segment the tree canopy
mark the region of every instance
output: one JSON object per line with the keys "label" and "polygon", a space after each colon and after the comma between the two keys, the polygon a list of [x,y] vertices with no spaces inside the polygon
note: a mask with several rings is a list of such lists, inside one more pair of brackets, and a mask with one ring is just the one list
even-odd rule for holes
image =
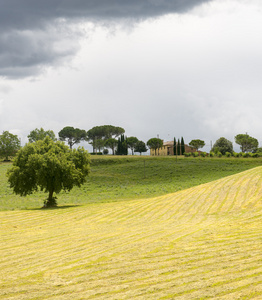
{"label": "tree canopy", "polygon": [[146,151],[148,150],[144,142],[142,141],[138,141],[135,146],[134,151],[135,152],[141,153],[139,154],[142,155],[140,154],[144,152],[148,152]]}
{"label": "tree canopy", "polygon": [[54,197],[54,193],[58,193],[62,190],[69,191],[75,186],[79,186],[84,183],[89,172],[89,168],[90,160],[88,152],[81,147],[72,150],[61,141],[53,141],[51,138],[47,137],[44,139],[33,143],[29,143],[19,150],[14,160],[13,165],[7,172],[8,182],[15,193],[24,196],[31,194],[39,189],[48,193],[48,197],[44,204],[45,207],[56,206],[56,197]]}
{"label": "tree canopy", "polygon": [[16,153],[20,148],[21,147],[19,138],[15,135],[7,131],[4,131],[0,137],[0,156],[4,158],[6,160],[8,160],[10,156],[14,156]]}
{"label": "tree canopy", "polygon": [[180,139],[178,139],[177,144],[177,154],[178,156],[181,155],[181,148]]}
{"label": "tree canopy", "polygon": [[118,139],[118,141],[116,153],[118,155],[126,155],[128,154],[128,150],[126,141],[126,137],[122,134]]}
{"label": "tree canopy", "polygon": [[155,156],[156,154],[156,150],[163,146],[163,141],[161,139],[157,138],[152,138],[147,141],[147,146],[151,149],[155,150]]}
{"label": "tree canopy", "polygon": [[125,130],[123,128],[110,125],[104,125],[100,126],[96,126],[91,129],[87,131],[87,139],[92,146],[93,144],[93,152],[99,148],[100,150],[102,144],[103,146],[105,142],[105,141],[111,138],[116,138],[122,134],[126,133],[125,132]]}
{"label": "tree canopy", "polygon": [[138,143],[138,138],[136,137],[130,136],[132,137],[127,137],[126,141],[127,147],[131,149],[132,155],[134,155],[134,151],[137,141]]}
{"label": "tree canopy", "polygon": [[235,142],[240,145],[240,148],[242,152],[256,152],[259,144],[257,139],[252,137],[247,134],[239,134],[235,136]]}
{"label": "tree canopy", "polygon": [[192,141],[188,144],[191,146],[195,148],[196,148],[197,152],[201,147],[202,149],[205,145],[205,142],[203,140],[197,139],[193,139],[195,140],[190,140]]}
{"label": "tree canopy", "polygon": [[176,139],[174,136],[174,140],[173,149],[174,155],[177,155],[177,144]]}
{"label": "tree canopy", "polygon": [[28,136],[27,136],[28,138],[30,143],[35,142],[39,140],[43,140],[46,136],[48,136],[53,140],[55,141],[56,140],[55,133],[54,134],[53,130],[48,130],[46,131],[42,128],[38,129],[37,127],[36,129],[32,130]]}
{"label": "tree canopy", "polygon": [[182,136],[181,141],[181,154],[183,155],[185,152],[185,146],[184,139]]}
{"label": "tree canopy", "polygon": [[61,141],[66,141],[67,139],[68,144],[72,150],[72,146],[81,142],[81,141],[85,141],[87,138],[87,133],[85,130],[68,126],[66,127],[64,127],[58,134]]}
{"label": "tree canopy", "polygon": [[221,152],[224,156],[226,152],[233,153],[233,146],[232,142],[223,137],[220,137],[215,143],[212,149],[215,153],[220,152]]}
{"label": "tree canopy", "polygon": [[112,154],[115,155],[115,148],[116,148],[118,144],[118,140],[117,140],[113,138],[110,138],[106,140],[105,143],[105,147],[110,148],[112,150]]}

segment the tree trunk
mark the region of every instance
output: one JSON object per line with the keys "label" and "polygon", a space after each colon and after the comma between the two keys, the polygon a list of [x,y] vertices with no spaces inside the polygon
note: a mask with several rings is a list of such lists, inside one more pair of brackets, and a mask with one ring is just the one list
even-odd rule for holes
{"label": "tree trunk", "polygon": [[48,199],[46,200],[45,200],[44,204],[44,208],[52,207],[56,207],[57,206],[56,197],[53,197],[53,195],[54,191],[52,190],[49,191]]}

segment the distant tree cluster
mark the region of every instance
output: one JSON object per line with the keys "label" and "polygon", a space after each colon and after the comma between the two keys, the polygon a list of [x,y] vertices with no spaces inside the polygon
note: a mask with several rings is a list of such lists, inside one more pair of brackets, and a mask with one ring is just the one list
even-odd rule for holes
{"label": "distant tree cluster", "polygon": [[21,145],[19,138],[15,135],[7,131],[4,131],[0,137],[0,157],[4,158],[5,161],[8,161],[10,156],[11,157],[14,156],[17,152],[20,149]]}
{"label": "distant tree cluster", "polygon": [[48,136],[49,137],[54,141],[56,141],[55,133],[51,130],[47,130],[46,132],[43,128],[38,129],[37,127],[36,129],[31,131],[29,135],[27,136],[30,143],[38,141],[43,139]]}
{"label": "distant tree cluster", "polygon": [[105,125],[101,126],[96,126],[86,132],[86,139],[93,147],[93,153],[98,152],[96,151],[101,152],[101,151],[104,147],[112,149],[112,153],[115,154],[115,150],[117,142],[116,138],[125,133],[125,131],[122,127],[118,127],[110,125]]}
{"label": "distant tree cluster", "polygon": [[149,148],[154,150],[155,152],[155,156],[157,153],[157,149],[161,148],[163,145],[163,140],[162,140],[158,138],[152,138],[147,141],[147,145]]}
{"label": "distant tree cluster", "polygon": [[247,134],[239,134],[235,136],[235,142],[239,145],[242,152],[251,152],[255,153],[258,149],[258,144],[259,144],[257,139],[252,137]]}
{"label": "distant tree cluster", "polygon": [[[144,142],[133,136],[129,137],[124,136],[125,130],[121,127],[109,125],[104,125],[100,126],[96,126],[86,131],[86,130],[69,126],[62,128],[58,133],[58,139],[61,141],[66,142],[71,149],[81,142],[87,142],[93,146],[93,154],[107,154],[109,153],[108,149],[112,151],[112,154],[124,155],[128,155],[128,150],[129,148],[133,156],[135,152],[142,154],[148,150]],[[17,136],[5,131],[0,137],[0,157],[5,157],[5,161],[16,154],[20,147],[20,141]],[[43,140],[47,137],[54,141],[58,141],[53,130],[45,130],[41,127],[33,130],[28,134],[28,142],[32,143]]]}
{"label": "distant tree cluster", "polygon": [[220,154],[225,155],[227,152],[232,154],[233,152],[233,146],[232,142],[223,137],[220,137],[215,143],[211,151],[215,153],[215,154],[222,153]]}
{"label": "distant tree cluster", "polygon": [[[77,144],[85,141],[92,145],[93,149],[93,154],[108,154],[110,149],[113,155],[127,155],[130,149],[131,154],[137,153],[141,154],[148,151],[148,148],[153,150],[156,155],[159,150],[163,145],[163,141],[158,138],[150,138],[146,143],[133,136],[125,136],[125,130],[121,127],[109,125],[103,125],[99,126],[96,126],[86,131],[87,130],[67,126],[61,129],[58,133],[58,139],[67,143],[71,150]],[[14,156],[21,146],[19,138],[15,135],[5,130],[0,137],[0,157],[6,160]],[[235,136],[235,143],[239,145],[242,153],[248,153],[248,152],[260,154],[262,151],[256,138],[250,136],[247,134],[239,134]],[[58,141],[53,130],[45,130],[42,128],[36,128],[29,133],[28,138],[29,143],[33,143],[48,137],[54,141]],[[223,155],[226,153],[233,153],[233,143],[222,136],[216,141],[211,150],[214,154],[219,153]],[[184,155],[185,151],[185,144],[182,136],[181,140],[174,137],[173,150],[174,155]],[[197,151],[205,146],[205,142],[200,139],[194,139],[189,142],[189,145]]]}
{"label": "distant tree cluster", "polygon": [[205,146],[205,142],[203,140],[197,139],[193,139],[195,140],[190,140],[192,141],[188,144],[191,146],[197,149],[196,150],[197,152],[199,149],[204,147]]}
{"label": "distant tree cluster", "polygon": [[73,146],[74,145],[80,143],[81,141],[85,141],[87,139],[86,135],[86,131],[82,129],[81,129],[68,126],[66,127],[65,127],[58,133],[60,141],[67,141],[67,142],[70,147],[71,150]]}

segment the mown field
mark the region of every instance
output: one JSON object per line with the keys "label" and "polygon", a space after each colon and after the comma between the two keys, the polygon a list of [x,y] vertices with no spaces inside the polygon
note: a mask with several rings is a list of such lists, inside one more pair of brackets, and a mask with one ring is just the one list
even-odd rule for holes
{"label": "mown field", "polygon": [[[182,189],[187,183],[181,179],[178,192],[153,197],[153,193],[143,199],[127,200],[135,189],[131,188],[124,201],[118,198],[105,199],[101,197],[74,207],[67,206],[66,202],[60,208],[47,210],[43,209],[7,210],[0,212],[1,225],[0,230],[0,299],[232,299],[262,299],[262,167],[251,168],[253,163],[259,164],[259,160],[246,161],[241,166],[242,161],[238,161],[238,168],[245,168],[249,170],[199,185],[197,179],[190,188]],[[210,180],[221,174],[236,172],[235,160],[221,162],[224,167],[213,166],[214,172],[210,171]],[[99,172],[99,161],[92,166],[94,176],[109,176],[104,162],[104,171]],[[193,161],[201,174],[205,174],[204,167],[200,168],[200,161]],[[111,162],[110,167],[120,170],[121,163]],[[156,179],[156,192],[163,193]],[[177,167],[191,161],[179,161]],[[77,191],[72,191],[73,197],[77,197]],[[62,201],[62,194],[59,199],[59,205]],[[32,198],[28,197],[25,201],[29,202]],[[151,177],[147,174],[146,181]],[[38,203],[33,199],[33,205]],[[164,184],[165,180],[158,179]]]}

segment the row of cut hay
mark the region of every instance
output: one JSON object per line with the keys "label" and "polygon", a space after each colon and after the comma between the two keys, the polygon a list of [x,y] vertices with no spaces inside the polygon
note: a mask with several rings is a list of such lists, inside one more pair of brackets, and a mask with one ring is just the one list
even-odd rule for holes
{"label": "row of cut hay", "polygon": [[156,198],[115,203],[97,204],[63,209],[1,212],[0,284],[0,299],[199,299],[204,298],[227,299],[261,299],[262,293],[262,169],[259,167],[239,174],[183,191]]}

